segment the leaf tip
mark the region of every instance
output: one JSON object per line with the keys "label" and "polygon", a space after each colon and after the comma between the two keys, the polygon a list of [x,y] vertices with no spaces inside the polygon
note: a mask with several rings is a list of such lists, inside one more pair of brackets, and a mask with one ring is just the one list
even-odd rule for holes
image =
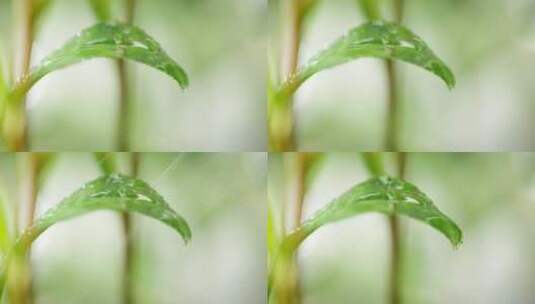
{"label": "leaf tip", "polygon": [[450,91],[454,89],[456,85],[456,80],[454,75],[449,69],[448,76],[445,78],[443,79],[445,80],[449,90],[451,90]]}
{"label": "leaf tip", "polygon": [[184,242],[184,245],[188,246],[191,243],[192,235],[191,229],[186,221],[182,219],[180,219],[180,220],[175,227],[175,225],[173,225],[175,229],[182,238]]}

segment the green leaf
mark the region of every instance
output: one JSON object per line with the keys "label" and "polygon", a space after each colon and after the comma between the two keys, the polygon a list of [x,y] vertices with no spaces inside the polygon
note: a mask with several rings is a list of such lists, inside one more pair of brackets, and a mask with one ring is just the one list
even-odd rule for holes
{"label": "green leaf", "polygon": [[109,21],[111,18],[111,1],[109,0],[89,0],[89,3],[91,6],[96,18],[100,21]]}
{"label": "green leaf", "polygon": [[431,72],[441,78],[452,89],[455,85],[455,79],[453,74],[443,61],[437,57],[422,39],[403,26],[388,22],[380,21],[374,21],[362,25],[349,31],[348,34],[338,39],[326,49],[310,60],[293,75],[288,78],[279,91],[286,94],[294,92],[306,80],[321,71],[364,57],[371,57],[387,59],[394,59],[414,64]]}
{"label": "green leaf", "polygon": [[40,64],[18,82],[13,93],[15,101],[43,77],[52,72],[89,59],[101,57],[119,59],[128,59],[148,65],[167,74],[177,81],[182,88],[186,88],[188,84],[188,78],[185,72],[174,60],[169,57],[157,42],[138,27],[119,23],[99,23],[82,31],[69,41],[61,48],[42,60]]}
{"label": "green leaf", "polygon": [[72,194],[36,220],[32,226],[25,230],[22,236],[17,243],[29,246],[37,237],[51,226],[57,223],[68,219],[86,214],[93,211],[102,210],[112,210],[124,212],[136,212],[150,217],[160,221],[168,225],[181,235],[186,243],[191,239],[191,231],[186,221],[172,209],[158,193],[147,184],[141,180],[118,174],[112,174],[97,179],[88,183],[80,189]]}
{"label": "green leaf", "polygon": [[377,20],[381,19],[381,14],[379,4],[379,0],[357,0],[357,2],[363,12],[363,13],[367,20]]}
{"label": "green leaf", "polygon": [[327,224],[336,222],[359,214],[371,212],[378,212],[390,215],[403,215],[424,222],[437,230],[447,237],[454,247],[458,247],[462,242],[462,230],[448,217],[439,210],[430,199],[415,186],[399,179],[390,177],[377,177],[357,185],[336,199],[305,222],[285,239],[285,246],[294,249],[307,237],[317,229]]}

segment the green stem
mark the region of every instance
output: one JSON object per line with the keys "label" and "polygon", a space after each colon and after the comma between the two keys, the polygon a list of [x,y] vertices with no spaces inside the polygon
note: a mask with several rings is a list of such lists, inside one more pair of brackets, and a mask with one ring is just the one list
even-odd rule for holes
{"label": "green stem", "polygon": [[[133,275],[135,263],[134,256],[135,251],[134,242],[134,235],[132,231],[133,219],[129,213],[125,212],[122,215],[122,219],[124,239],[124,271],[122,291],[123,293],[123,303],[128,304],[135,303],[135,292],[134,275]],[[133,177],[137,177],[139,173],[140,157],[139,153],[133,152],[130,156],[130,175]]]}
{"label": "green stem", "polygon": [[[270,107],[269,112],[269,132],[270,150],[280,152],[295,151],[296,147],[295,134],[295,117],[293,105],[293,93],[279,92],[276,89],[277,93],[272,94],[268,99]],[[303,0],[284,1],[288,24],[290,25],[286,27],[288,31],[288,40],[286,44],[287,51],[284,57],[288,59],[287,66],[284,70],[287,76],[295,74],[299,61],[303,20],[303,13],[304,7],[309,4]]]}
{"label": "green stem", "polygon": [[[131,103],[131,99],[128,78],[128,73],[126,61],[122,59],[117,60],[117,64],[119,83],[119,91],[120,95],[119,100],[119,104],[117,134],[117,150],[124,152],[129,151],[131,147],[129,136],[131,118],[132,114]],[[126,0],[125,4],[126,18],[126,23],[132,24],[135,16],[136,0]]]}
{"label": "green stem", "polygon": [[127,70],[126,63],[122,58],[116,61],[117,65],[119,80],[119,92],[120,96],[119,101],[119,113],[117,129],[117,150],[123,152],[128,151],[129,147],[129,136],[128,132],[129,128],[130,106],[128,93],[129,91],[127,77]]}
{"label": "green stem", "polygon": [[[388,60],[386,64],[388,80],[388,116],[386,134],[386,151],[399,151],[399,115],[400,117],[399,109],[400,107],[399,102],[398,82],[396,65],[393,60]],[[402,240],[400,230],[400,225],[398,217],[394,215],[389,217],[388,221],[389,225],[391,248],[390,278],[389,283],[389,304],[402,304],[401,289],[401,246]],[[393,0],[395,23],[401,23],[403,16],[403,12],[404,0]],[[404,179],[405,175],[406,159],[405,153],[398,153],[398,170],[397,174],[400,179]]]}
{"label": "green stem", "polygon": [[[20,152],[29,150],[28,137],[28,120],[26,108],[26,91],[14,96],[9,96],[5,111],[4,132],[6,143],[10,151]],[[27,75],[30,68],[33,46],[34,35],[33,34],[34,20],[32,19],[34,7],[33,0],[21,0],[22,10],[22,31],[23,35],[22,40],[22,68],[21,75]],[[15,101],[10,99],[16,99]]]}
{"label": "green stem", "polygon": [[391,257],[390,269],[389,294],[389,303],[394,304],[401,304],[401,297],[400,293],[401,289],[400,266],[400,244],[401,242],[399,224],[399,220],[397,216],[389,216],[388,219],[390,235],[391,243],[390,251]]}
{"label": "green stem", "polygon": [[392,60],[387,60],[386,65],[388,84],[388,110],[386,126],[386,133],[385,137],[386,141],[385,146],[385,151],[397,151],[399,146],[398,139],[398,133],[399,125],[398,121],[399,115],[398,93],[397,86],[397,80],[395,62]]}
{"label": "green stem", "polygon": [[[23,57],[22,68],[23,66],[23,75],[27,75],[29,71],[30,67],[32,54],[33,50],[34,32],[34,21],[32,17],[34,8],[33,4],[33,0],[25,0],[23,5],[25,6],[24,13],[24,34]],[[21,129],[20,135],[21,137],[18,142],[18,146],[16,146],[16,151],[29,151],[28,134],[28,128],[29,130],[28,121],[28,117],[26,109],[26,94],[24,94],[24,101],[20,104],[23,108],[22,112]]]}
{"label": "green stem", "polygon": [[306,192],[305,186],[307,170],[306,167],[306,162],[307,154],[299,152],[295,153],[296,187],[296,208],[294,224],[294,229],[300,226],[302,221],[303,215],[304,204]]}
{"label": "green stem", "polygon": [[[131,147],[129,136],[132,109],[130,91],[128,79],[128,72],[126,62],[121,59],[117,61],[120,89],[118,128],[118,139],[117,146],[119,151],[129,151]],[[134,262],[134,243],[132,230],[133,220],[130,214],[126,212],[121,215],[123,231],[124,247],[122,294],[122,304],[128,304],[135,303],[134,284],[133,278]],[[125,0],[126,23],[132,24],[135,16],[136,0]],[[139,157],[136,152],[131,155],[130,172],[133,177],[137,177],[139,164]]]}
{"label": "green stem", "polygon": [[[8,281],[8,295],[11,303],[22,304],[33,303],[32,272],[30,258],[31,249],[30,246],[18,246],[20,247],[12,256],[12,258],[6,259],[8,264],[7,269],[11,274]],[[38,179],[39,175],[39,155],[32,153],[20,153],[17,157],[17,164],[23,173],[17,177],[20,186],[21,196],[27,199],[28,212],[24,225],[29,228],[33,223],[37,205],[37,197],[39,189]],[[27,244],[25,241],[21,243]],[[18,216],[18,212],[15,214]]]}

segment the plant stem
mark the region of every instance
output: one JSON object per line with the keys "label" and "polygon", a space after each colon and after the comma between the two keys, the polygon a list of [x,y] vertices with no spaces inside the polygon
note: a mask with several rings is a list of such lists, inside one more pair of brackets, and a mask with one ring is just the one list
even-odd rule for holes
{"label": "plant stem", "polygon": [[397,304],[401,303],[400,290],[401,283],[400,280],[400,241],[399,221],[397,216],[389,216],[388,220],[391,240],[391,263],[390,261],[389,302],[391,304]]}
{"label": "plant stem", "polygon": [[304,204],[306,192],[305,186],[306,172],[306,157],[307,157],[306,153],[297,152],[295,155],[296,184],[296,208],[294,222],[294,229],[300,226],[302,221],[303,215]]}
{"label": "plant stem", "polygon": [[28,201],[29,210],[27,216],[27,225],[30,226],[34,220],[37,207],[37,199],[39,188],[38,180],[39,174],[39,156],[33,153],[28,153],[28,163],[29,167],[28,174],[29,174],[28,181],[28,192],[29,196]]}
{"label": "plant stem", "polygon": [[[121,216],[122,220],[124,239],[124,249],[123,272],[124,270],[122,290],[123,296],[123,304],[128,304],[135,303],[134,282],[134,277],[133,273],[134,269],[134,249],[135,251],[134,242],[134,235],[132,232],[133,219],[129,213],[125,212]],[[140,161],[139,154],[135,152],[130,154],[130,175],[133,177],[138,177]]]}
{"label": "plant stem", "polygon": [[[27,217],[23,225],[30,227],[33,223],[37,205],[37,197],[39,189],[39,176],[40,164],[39,155],[32,153],[20,153],[16,158],[17,163],[22,173],[17,177],[19,184],[22,202],[26,203],[28,207]],[[31,268],[30,253],[31,248],[28,245],[23,252],[15,252],[13,260],[10,260],[8,267],[15,275],[8,280],[8,290],[11,303],[22,304],[33,303],[32,272]],[[19,228],[17,224],[17,234]]]}
{"label": "plant stem", "polygon": [[[276,281],[277,297],[277,304],[294,304],[301,303],[301,290],[299,277],[300,273],[299,265],[298,261],[297,250],[289,252],[284,252],[283,256],[277,263],[282,263],[283,266],[279,265],[276,266],[275,276],[279,277]],[[289,173],[295,173],[290,175],[294,178],[295,186],[295,195],[294,200],[290,200],[295,204],[293,223],[293,230],[300,226],[302,222],[304,205],[306,194],[306,178],[308,170],[307,160],[310,155],[306,153],[295,152],[295,153],[284,153],[285,165],[290,168]]]}
{"label": "plant stem", "polygon": [[[269,101],[270,105],[269,131],[270,135],[270,150],[279,152],[292,151],[296,150],[295,133],[295,118],[293,102],[293,93],[289,96],[281,96],[275,93]],[[297,68],[299,61],[300,48],[302,32],[303,7],[307,4],[302,0],[291,0],[283,2],[285,6],[285,15],[289,24],[286,28],[288,30],[285,43],[283,43],[286,47],[284,58],[288,60],[283,67],[284,74],[288,76],[294,74]]]}
{"label": "plant stem", "polygon": [[[39,156],[33,153],[28,153],[29,172],[28,183],[29,181],[28,188],[29,195],[28,202],[29,208],[28,212],[27,225],[29,227],[33,224],[36,212],[37,206],[37,201],[39,189],[40,161]],[[32,271],[32,267],[31,262],[29,258],[31,251],[31,247],[28,247],[27,253],[28,255],[27,261],[28,265],[28,269],[29,279],[28,277],[29,284],[28,289],[26,292],[29,304],[34,302],[33,286]]]}
{"label": "plant stem", "polygon": [[[385,140],[386,140],[385,145],[386,151],[399,151],[399,133],[400,126],[399,121],[400,115],[399,111],[400,105],[398,88],[398,84],[396,64],[393,60],[387,60],[386,65],[388,84],[388,110]],[[394,16],[396,23],[401,23],[403,18],[403,12],[404,0],[393,0]]]}
{"label": "plant stem", "polygon": [[132,262],[133,260],[133,237],[131,232],[132,218],[127,212],[123,212],[121,216],[123,229],[124,241],[123,279],[122,286],[122,303],[127,304],[134,303],[133,284]]}
{"label": "plant stem", "polygon": [[[388,60],[386,64],[388,81],[388,116],[386,134],[386,151],[399,151],[399,104],[398,83],[396,66],[393,60]],[[400,225],[398,217],[394,215],[389,217],[389,227],[391,242],[391,255],[389,289],[389,304],[402,304],[401,291],[401,242]],[[395,23],[401,23],[403,16],[403,12],[404,0],[393,0]],[[398,159],[398,170],[397,174],[400,179],[404,179],[405,175],[406,159],[405,153],[397,153]]]}
{"label": "plant stem", "polygon": [[[28,120],[26,108],[26,94],[24,94],[21,101],[7,103],[6,114],[6,120],[4,125],[4,129],[6,140],[9,150],[18,152],[29,150],[28,137]],[[33,6],[33,0],[21,0],[22,16],[22,22],[21,26],[23,35],[22,42],[21,75],[28,74],[30,66],[33,48],[33,42],[34,38],[33,31],[34,24],[32,19],[34,7]]]}
{"label": "plant stem", "polygon": [[[25,75],[29,72],[31,61],[32,54],[33,50],[34,32],[34,21],[32,17],[34,8],[33,5],[33,0],[24,0],[24,33],[23,56],[22,66],[23,70],[23,75]],[[24,101],[20,104],[24,108],[21,113],[22,113],[21,128],[21,134],[22,138],[20,139],[19,144],[17,151],[29,151],[28,137],[28,133],[29,125],[28,117],[26,109],[26,93],[24,96]]]}
{"label": "plant stem", "polygon": [[117,130],[117,150],[121,152],[126,152],[129,148],[129,133],[128,135],[129,125],[130,109],[129,98],[128,94],[129,90],[127,76],[127,71],[126,62],[121,59],[116,60],[117,64],[119,83],[119,91],[120,96],[119,101],[119,112]]}
{"label": "plant stem", "polygon": [[387,60],[386,65],[388,84],[388,110],[386,128],[386,133],[385,137],[386,141],[385,146],[385,151],[397,151],[399,143],[398,142],[398,128],[399,124],[398,121],[399,113],[398,104],[396,68],[393,60]]}
{"label": "plant stem", "polygon": [[[118,59],[117,64],[119,83],[119,104],[117,134],[117,147],[118,151],[125,152],[130,150],[131,148],[129,136],[131,115],[132,114],[131,101],[128,78],[128,73],[126,61],[122,59]],[[136,0],[126,0],[125,4],[126,18],[126,24],[132,24],[134,19],[136,4]]]}
{"label": "plant stem", "polygon": [[[295,224],[294,229],[298,228],[302,222],[304,206],[306,194],[306,184],[307,166],[306,164],[307,160],[307,154],[298,152],[295,156],[296,168],[296,203],[295,220]],[[293,297],[297,303],[301,303],[301,286],[299,276],[300,278],[300,270],[298,258],[297,253],[293,257],[293,266],[291,266],[293,269],[294,275],[292,276],[294,281],[293,284]]]}
{"label": "plant stem", "polygon": [[[118,138],[117,146],[119,151],[129,151],[131,147],[129,135],[132,110],[127,66],[125,60],[119,59],[117,62],[120,90],[118,126]],[[124,248],[122,294],[122,304],[130,304],[135,302],[133,275],[134,261],[134,243],[132,229],[132,216],[125,211],[121,216],[123,230]],[[135,16],[136,0],[125,0],[125,7],[126,23],[132,24]],[[139,157],[137,153],[131,153],[130,175],[137,178],[139,165]]]}

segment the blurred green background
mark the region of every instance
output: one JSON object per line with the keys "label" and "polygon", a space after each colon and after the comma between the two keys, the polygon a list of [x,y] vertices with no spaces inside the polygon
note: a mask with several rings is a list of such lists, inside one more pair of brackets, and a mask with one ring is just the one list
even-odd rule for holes
{"label": "blurred green background", "polygon": [[[135,272],[137,303],[257,303],[265,297],[265,196],[266,155],[262,153],[229,154],[191,153],[141,153],[140,177],[160,193],[176,211],[183,215],[192,227],[193,240],[187,247],[174,231],[165,225],[150,218],[134,215],[134,229],[137,266]],[[31,258],[35,275],[34,288],[36,303],[44,304],[77,303],[120,303],[120,290],[123,252],[120,216],[115,212],[100,211],[58,224],[42,235],[34,244]],[[88,181],[100,175],[91,153],[60,153],[53,164],[38,198],[38,215],[42,213]],[[17,197],[15,180],[17,155],[0,153],[0,183],[3,196],[9,193],[8,211],[13,211]],[[128,166],[127,158],[123,157],[123,165]],[[21,206],[21,217],[25,211]]]}
{"label": "blurred green background", "polygon": [[[464,232],[464,244],[455,251],[446,238],[428,226],[406,217],[401,218],[403,243],[402,290],[404,303],[425,304],[470,303],[474,304],[535,303],[535,183],[535,153],[412,153],[408,155],[407,180],[415,184],[434,201],[438,208],[454,220]],[[299,251],[303,304],[336,303],[387,303],[390,245],[387,218],[379,214],[366,214],[323,227],[314,233],[303,244]],[[358,153],[329,153],[319,170],[305,200],[304,220],[354,185],[367,179],[368,174]],[[282,157],[276,154],[270,154],[268,194],[272,202],[279,208],[282,201],[292,202],[293,187],[287,188],[291,170],[284,173]],[[394,166],[394,155],[388,155],[387,160]],[[293,218],[290,207],[288,223]]]}
{"label": "blurred green background", "polygon": [[[418,0],[406,0],[404,24],[424,39],[437,54],[451,67],[457,78],[457,87],[451,92],[433,75],[409,64],[399,63],[402,110],[401,149],[408,151],[528,151],[535,148],[535,138],[532,134],[535,129],[535,88],[533,84],[535,65],[535,2],[531,0],[442,0],[438,1]],[[301,87],[296,95],[297,135],[300,149],[310,151],[374,151],[383,149],[386,108],[386,74],[384,64],[379,59],[361,59],[314,76]],[[318,0],[318,4],[305,23],[300,60],[302,64],[350,29],[365,21],[356,0]],[[273,46],[278,43],[278,26],[284,23],[273,9],[271,33]],[[379,0],[388,19],[389,5],[393,1]],[[273,7],[282,0],[272,0]]]}
{"label": "blurred green background", "polygon": [[[135,117],[131,131],[133,150],[142,151],[263,151],[266,144],[265,115],[265,21],[267,5],[261,0],[142,0],[138,2],[134,23],[156,39],[163,47],[189,74],[191,85],[184,93],[173,80],[152,68],[135,63],[130,64]],[[31,90],[28,103],[31,127],[32,150],[79,151],[114,150],[118,89],[117,72],[113,61],[105,59],[91,60],[50,75]],[[32,61],[34,65],[82,29],[90,26],[96,22],[87,0],[54,0],[38,26]],[[17,60],[22,53],[17,40],[17,9],[13,7],[14,0],[9,1],[1,0],[0,5],[0,50],[13,53]],[[112,1],[117,5],[114,16],[122,16],[119,5],[123,1]]]}

